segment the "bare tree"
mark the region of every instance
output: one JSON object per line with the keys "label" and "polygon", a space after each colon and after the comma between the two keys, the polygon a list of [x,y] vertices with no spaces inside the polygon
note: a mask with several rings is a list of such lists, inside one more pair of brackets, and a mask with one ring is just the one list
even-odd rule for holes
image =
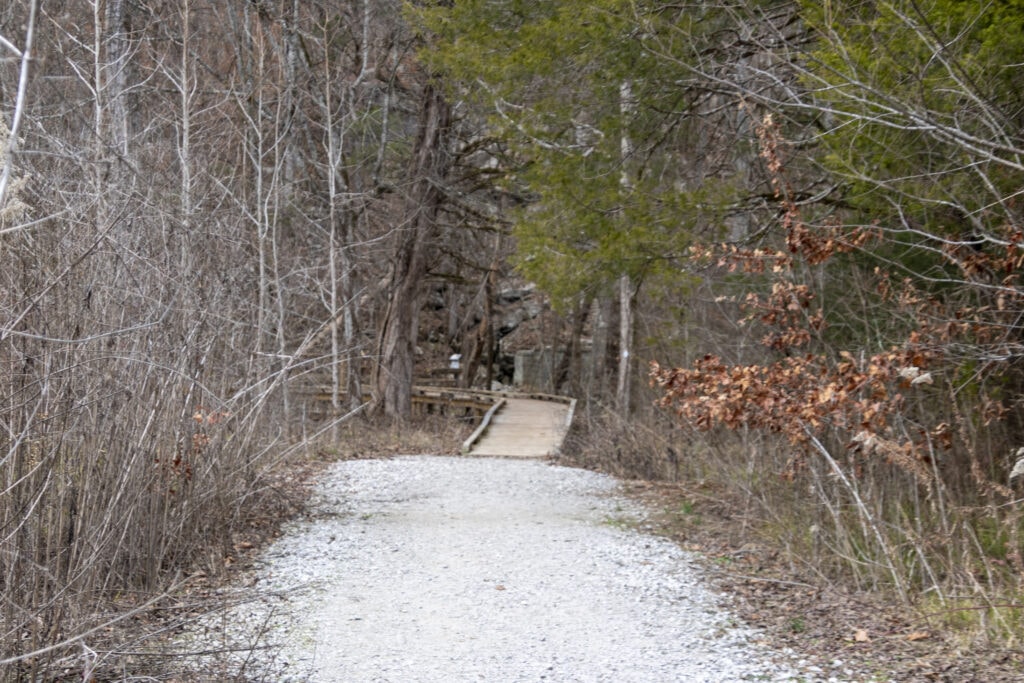
{"label": "bare tree", "polygon": [[[74,667],[75,643],[106,637],[104,614],[117,595],[160,596],[178,571],[220,572],[232,556],[231,537],[267,488],[266,479],[287,453],[287,431],[306,428],[290,385],[329,368],[336,403],[346,416],[362,401],[363,365],[374,365],[372,390],[384,415],[408,418],[419,309],[427,283],[466,262],[476,275],[457,287],[487,289],[482,308],[493,299],[501,243],[492,251],[492,231],[473,237],[487,263],[465,257],[468,241],[451,237],[446,227],[482,224],[487,203],[468,200],[483,176],[452,177],[454,138],[451,107],[414,59],[414,38],[391,0],[370,0],[345,6],[309,1],[230,3],[202,0],[136,3],[122,0],[92,0],[55,10],[41,2],[13,3],[2,9],[0,83],[4,83],[3,174],[0,232],[0,557],[0,658],[20,680],[46,679],[57,667]],[[493,348],[489,322],[482,330],[481,356]],[[465,194],[447,186],[462,181]]]}

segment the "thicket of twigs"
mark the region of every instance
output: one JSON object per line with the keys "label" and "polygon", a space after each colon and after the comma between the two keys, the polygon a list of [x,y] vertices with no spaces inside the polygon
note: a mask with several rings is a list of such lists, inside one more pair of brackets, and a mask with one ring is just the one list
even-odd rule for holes
{"label": "thicket of twigs", "polygon": [[267,472],[323,427],[303,421],[304,395],[327,386],[334,416],[357,410],[364,393],[389,417],[406,418],[416,359],[463,353],[462,385],[489,381],[501,337],[523,320],[496,312],[515,228],[520,268],[567,313],[561,330],[534,341],[566,349],[552,387],[585,398],[580,414],[606,464],[625,474],[715,480],[757,503],[767,526],[815,571],[971,620],[985,633],[1013,637],[1021,612],[1022,550],[1021,269],[1023,264],[1019,10],[1012,2],[772,3],[424,3],[415,11],[397,0],[258,2],[96,0],[62,5],[32,0],[0,6],[0,596],[0,666],[15,679],[40,678],[75,657],[90,665],[92,635],[171,589],[181,571],[222,566],[234,530],[267,488]]}
{"label": "thicket of twigs", "polygon": [[[268,474],[320,434],[341,437],[328,423],[306,420],[311,390],[334,397],[314,407],[340,421],[362,402],[379,319],[412,315],[397,324],[396,368],[412,370],[414,308],[431,293],[451,310],[438,342],[447,358],[482,305],[477,288],[495,256],[493,233],[447,238],[430,215],[420,216],[416,193],[436,186],[425,178],[421,110],[434,101],[425,74],[412,58],[416,41],[400,20],[399,2],[348,3],[92,2],[65,5],[32,1],[0,7],[0,265],[0,680],[48,680],[66,669],[79,676],[111,658],[107,625],[151,608],[192,571],[214,575],[232,554],[232,538],[272,491]],[[406,298],[394,293],[396,253],[410,254],[419,266],[403,276]],[[438,149],[448,153],[457,124],[445,120]],[[463,214],[459,226],[472,229],[479,219]],[[451,277],[426,278],[426,265]],[[411,210],[423,234],[410,235]]]}
{"label": "thicket of twigs", "polygon": [[[1019,630],[1024,559],[1021,430],[1019,419],[1018,317],[1024,306],[1020,285],[1022,235],[1014,225],[1006,225],[985,248],[950,240],[936,250],[945,266],[942,288],[886,271],[872,255],[891,245],[892,235],[875,225],[846,227],[835,221],[812,225],[787,192],[779,132],[768,117],[760,129],[763,154],[776,179],[783,239],[749,246],[718,244],[694,247],[692,257],[706,280],[684,301],[699,332],[650,350],[650,355],[690,355],[691,363],[674,367],[651,363],[649,399],[659,410],[641,410],[636,423],[626,426],[617,416],[597,414],[584,450],[597,463],[627,476],[712,482],[753,505],[765,533],[784,546],[792,562],[821,577],[891,594],[975,635],[1013,643]],[[664,302],[646,311],[653,327],[666,312]],[[876,338],[876,345],[851,345],[851,341]]]}

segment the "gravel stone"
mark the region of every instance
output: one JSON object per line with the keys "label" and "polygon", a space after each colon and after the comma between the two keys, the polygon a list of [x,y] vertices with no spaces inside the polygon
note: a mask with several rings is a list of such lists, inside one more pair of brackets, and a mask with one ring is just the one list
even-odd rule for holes
{"label": "gravel stone", "polygon": [[294,524],[260,556],[253,580],[261,596],[206,620],[188,638],[244,650],[258,639],[272,647],[237,656],[253,680],[336,682],[527,682],[809,681],[816,675],[796,669],[793,656],[758,645],[759,632],[735,625],[722,597],[709,590],[690,554],[670,542],[633,530],[645,511],[616,494],[616,481],[610,477],[533,460],[411,456],[382,460],[343,461],[331,467],[316,490],[311,517]]}

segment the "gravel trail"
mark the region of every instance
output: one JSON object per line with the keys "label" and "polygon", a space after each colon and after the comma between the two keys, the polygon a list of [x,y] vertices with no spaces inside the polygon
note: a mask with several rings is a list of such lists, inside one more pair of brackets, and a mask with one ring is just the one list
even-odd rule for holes
{"label": "gravel trail", "polygon": [[720,597],[709,590],[688,554],[669,542],[631,530],[630,523],[644,512],[616,494],[613,478],[538,461],[411,456],[385,460],[347,461],[333,465],[318,488],[311,518],[293,526],[261,556],[255,584],[269,593],[221,620],[237,631],[264,627],[266,640],[281,647],[278,656],[249,668],[255,678],[318,682],[412,682],[510,681],[611,682],[802,680],[780,655],[755,644],[757,633],[733,626]]}

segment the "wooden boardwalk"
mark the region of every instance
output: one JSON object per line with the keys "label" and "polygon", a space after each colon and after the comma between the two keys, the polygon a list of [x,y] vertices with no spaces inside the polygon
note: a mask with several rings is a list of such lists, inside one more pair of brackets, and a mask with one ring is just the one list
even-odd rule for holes
{"label": "wooden boardwalk", "polygon": [[480,429],[466,443],[463,449],[468,455],[522,458],[543,458],[558,454],[571,421],[574,402],[528,398],[506,397],[499,406],[485,417]]}
{"label": "wooden boardwalk", "polygon": [[[543,458],[558,455],[572,420],[576,403],[575,399],[555,395],[488,391],[447,387],[414,386],[412,399],[414,407],[421,413],[431,413],[463,418],[470,416],[480,418],[480,425],[463,445],[462,450],[466,455],[520,458]],[[311,402],[311,410],[319,406],[321,410],[331,401],[331,390],[320,384],[310,384],[299,389],[298,394]]]}

